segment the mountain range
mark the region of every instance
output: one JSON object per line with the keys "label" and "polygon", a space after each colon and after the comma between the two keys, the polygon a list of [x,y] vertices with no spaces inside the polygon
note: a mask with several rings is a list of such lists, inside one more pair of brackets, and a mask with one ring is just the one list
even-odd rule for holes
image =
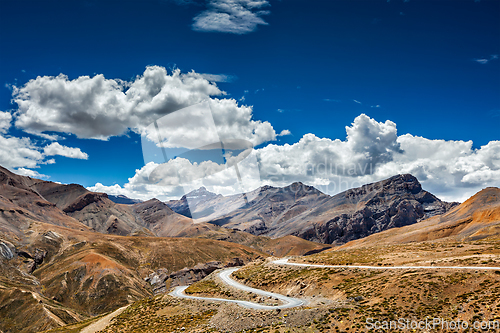
{"label": "mountain range", "polygon": [[312,241],[329,244],[340,244],[391,228],[413,224],[424,219],[447,212],[458,204],[444,202],[422,188],[418,180],[412,175],[406,174],[395,176],[379,182],[348,190],[333,196],[326,195],[313,187],[300,183],[295,183],[282,188],[265,186],[247,194],[252,200],[242,206],[242,195],[224,196],[209,192],[204,188],[184,195],[181,199],[167,202],[168,206],[174,211],[185,216],[190,216],[193,211],[200,221],[207,221],[213,224],[258,235],[264,235],[274,238],[289,235],[293,235]]}
{"label": "mountain range", "polygon": [[[488,188],[461,204],[443,202],[422,188],[417,179],[410,175],[398,175],[385,180],[330,196],[302,183],[295,183],[282,188],[264,186],[248,194],[249,202],[242,205],[241,195],[225,196],[212,193],[203,188],[185,195],[181,199],[164,203],[156,199],[141,202],[120,198],[125,203],[115,203],[107,194],[92,192],[77,184],[61,184],[18,175],[0,167],[0,318],[0,332],[36,332],[81,321],[166,290],[176,284],[197,281],[219,267],[245,264],[258,258],[308,255],[328,250],[333,246],[362,247],[383,243],[392,244],[448,238],[459,240],[472,240],[498,236],[500,232],[500,189]],[[195,220],[189,217],[193,211],[199,218]]]}
{"label": "mountain range", "polygon": [[[295,183],[282,188],[263,186],[249,193],[230,196],[217,195],[202,188],[184,195],[181,199],[164,203],[156,199],[140,202],[124,197],[110,197],[104,193],[91,192],[77,184],[62,184],[16,175],[2,167],[0,171],[0,207],[2,214],[0,221],[0,231],[19,237],[32,220],[78,229],[123,236],[192,237],[214,238],[249,245],[261,251],[266,251],[266,245],[259,245],[281,237],[296,236],[295,243],[303,239],[320,243],[338,245],[392,228],[413,224],[430,217],[445,213],[458,204],[444,202],[422,188],[417,179],[411,175],[398,175],[382,181],[346,191],[333,196],[326,195],[313,187],[300,183]],[[243,195],[251,200],[242,201]],[[194,214],[198,219],[190,218]]]}

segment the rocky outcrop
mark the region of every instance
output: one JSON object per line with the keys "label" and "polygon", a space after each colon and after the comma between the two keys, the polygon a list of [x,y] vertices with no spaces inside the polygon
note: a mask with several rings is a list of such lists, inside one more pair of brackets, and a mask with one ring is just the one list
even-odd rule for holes
{"label": "rocky outcrop", "polygon": [[[32,273],[42,264],[48,253],[45,249],[35,248],[34,253],[35,254],[31,254],[26,251],[20,250],[15,250],[15,253],[18,257],[23,258],[23,263],[24,271],[30,274]],[[5,258],[10,259],[14,258],[14,253],[10,252],[10,258]],[[0,248],[3,243],[0,241]]]}
{"label": "rocky outcrop", "polygon": [[422,189],[421,185],[414,176],[406,174],[392,177],[386,180],[346,191],[336,196],[332,197],[332,201],[338,205],[355,204],[356,209],[339,214],[324,222],[314,223],[304,230],[298,231],[294,235],[307,239],[332,244],[341,244],[356,239],[362,238],[378,232],[392,228],[400,227],[416,223],[421,220],[438,214],[442,214],[454,207],[457,203],[447,203],[441,201],[430,193]]}
{"label": "rocky outcrop", "polygon": [[154,294],[164,293],[171,287],[183,285],[189,285],[202,279],[218,269],[229,267],[244,266],[244,261],[240,258],[233,258],[224,265],[218,261],[213,261],[197,265],[190,268],[184,268],[178,271],[169,274],[166,269],[162,268],[150,274],[145,280],[147,282],[152,286]]}
{"label": "rocky outcrop", "polygon": [[14,253],[15,249],[13,245],[9,242],[4,241],[0,241],[0,256],[8,260],[12,259],[14,257]]}
{"label": "rocky outcrop", "polygon": [[184,285],[189,285],[193,283],[202,279],[214,271],[223,267],[221,263],[217,261],[207,262],[208,263],[199,264],[191,268],[184,268],[176,272],[171,273],[169,277],[172,281],[171,286]]}
{"label": "rocky outcrop", "polygon": [[126,228],[126,224],[124,223],[114,215],[111,215],[106,222],[105,227],[106,233],[111,234],[120,235],[124,236],[128,234],[130,230]]}
{"label": "rocky outcrop", "polygon": [[225,267],[234,267],[243,266],[245,264],[243,260],[240,258],[234,258],[230,260],[230,261],[226,263]]}

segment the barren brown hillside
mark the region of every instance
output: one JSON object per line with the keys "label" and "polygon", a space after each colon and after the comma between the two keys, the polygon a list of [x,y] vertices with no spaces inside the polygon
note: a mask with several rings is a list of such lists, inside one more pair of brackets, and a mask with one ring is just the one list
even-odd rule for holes
{"label": "barren brown hillside", "polygon": [[[266,254],[238,244],[208,239],[140,237],[128,237],[102,234],[94,232],[76,230],[44,223],[32,222],[25,232],[25,238],[19,242],[0,237],[0,242],[7,247],[13,255],[10,259],[0,254],[0,294],[4,297],[0,307],[0,312],[10,317],[10,321],[2,321],[0,329],[6,331],[22,327],[28,332],[33,332],[70,323],[76,320],[111,311],[129,303],[152,295],[152,288],[144,279],[153,271],[161,268],[168,272],[172,272],[199,264],[214,261],[225,263],[236,257],[246,262]],[[26,312],[15,312],[20,305],[28,309],[38,319],[25,328],[22,318]],[[57,309],[58,313],[49,312],[48,307]],[[43,300],[33,302],[33,298]]]}

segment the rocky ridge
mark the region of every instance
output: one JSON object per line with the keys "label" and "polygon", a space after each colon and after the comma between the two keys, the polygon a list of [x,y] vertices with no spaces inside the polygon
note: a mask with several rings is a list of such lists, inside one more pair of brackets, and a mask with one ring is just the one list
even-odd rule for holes
{"label": "rocky ridge", "polygon": [[352,240],[361,238],[389,229],[414,224],[424,219],[445,213],[458,204],[443,202],[430,193],[422,189],[421,185],[414,176],[407,174],[392,177],[383,181],[367,185],[341,193],[333,197],[330,203],[332,211],[335,211],[335,207],[347,205],[352,207],[348,210],[340,212],[328,220],[318,221],[310,225],[307,229],[295,232],[294,234],[303,238],[331,244],[342,244]]}
{"label": "rocky ridge", "polygon": [[[312,187],[298,182],[282,188],[264,186],[248,194],[252,200],[246,204],[235,207],[230,204],[237,201],[238,196],[227,197],[212,195],[206,196],[204,200],[186,207],[184,199],[166,202],[172,209],[182,214],[187,209],[195,210],[198,216],[206,212],[204,220],[210,223],[247,232],[256,235],[262,235],[274,238],[293,235],[312,241],[329,244],[341,244],[392,228],[416,223],[426,218],[445,213],[458,203],[445,203],[424,189],[414,176],[407,174],[395,176],[382,181],[356,188],[331,196],[325,194]],[[214,210],[219,215],[212,219]]]}

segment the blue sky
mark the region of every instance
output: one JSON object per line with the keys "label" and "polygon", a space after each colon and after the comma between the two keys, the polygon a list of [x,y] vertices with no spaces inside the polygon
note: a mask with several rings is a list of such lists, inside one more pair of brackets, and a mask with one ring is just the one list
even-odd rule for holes
{"label": "blue sky", "polygon": [[[27,174],[47,176],[51,180],[67,183],[75,182],[91,188],[98,182],[108,192],[120,190],[107,188],[116,184],[122,189],[144,164],[139,135],[132,129],[110,135],[103,141],[78,133],[78,122],[59,130],[41,120],[29,121],[43,101],[34,102],[34,88],[25,85],[38,77],[67,75],[66,81],[102,74],[105,79],[132,82],[150,66],[165,68],[170,76],[173,70],[218,75],[205,77],[225,93],[216,98],[235,99],[239,106],[252,106],[252,120],[270,123],[276,134],[257,142],[257,149],[265,149],[270,143],[280,146],[297,144],[305,134],[312,133],[317,138],[346,141],[346,126],[362,129],[372,121],[382,125],[388,120],[397,124],[397,135],[410,134],[436,144],[444,140],[456,154],[447,159],[453,164],[437,165],[421,177],[423,184],[449,198],[458,200],[487,185],[500,186],[498,142],[500,120],[500,1],[396,1],[307,1],[299,0],[267,1],[235,0],[177,1],[18,1],[3,0],[0,4],[0,110],[11,115],[2,135],[7,139],[0,164]],[[380,171],[357,178],[360,182],[376,180],[393,172],[412,171],[430,163],[406,143],[406,156],[393,157],[400,152],[386,148],[389,156],[384,163],[398,161],[398,166],[379,164]],[[296,179],[320,186],[325,180],[305,178],[288,170],[281,183]],[[30,105],[25,111],[15,100],[15,90],[26,86],[23,101]],[[9,148],[18,152],[21,148],[39,152],[39,156],[27,154],[15,162]],[[133,191],[129,188],[124,194],[138,197],[168,195]],[[29,148],[11,138],[29,138]],[[68,105],[53,112],[71,113],[71,101]],[[474,142],[470,148],[457,148],[460,142]],[[52,135],[52,140],[39,136],[41,132]],[[369,118],[353,123],[363,113]],[[470,157],[466,162],[457,160],[466,155]],[[278,136],[286,129],[292,134]],[[331,146],[332,151],[345,149]]]}

